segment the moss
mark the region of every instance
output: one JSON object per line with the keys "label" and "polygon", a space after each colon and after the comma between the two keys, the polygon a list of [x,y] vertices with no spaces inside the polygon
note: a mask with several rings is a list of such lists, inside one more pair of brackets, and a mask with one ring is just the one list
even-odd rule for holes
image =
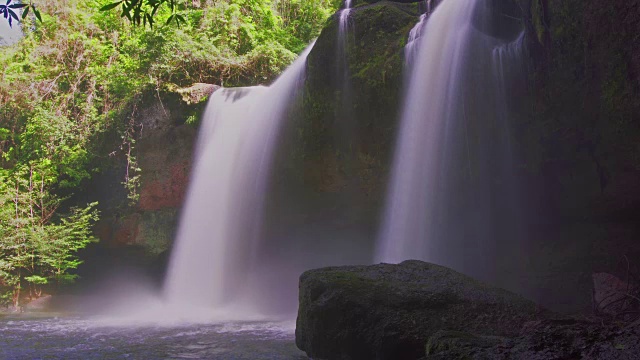
{"label": "moss", "polygon": [[348,182],[359,190],[368,201],[378,202],[385,178],[371,174],[385,174],[393,146],[403,81],[403,50],[409,32],[418,20],[418,4],[405,4],[382,1],[372,4],[358,3],[351,16],[352,27],[345,51],[349,76],[345,83],[338,59],[341,50],[337,48],[338,26],[337,16],[332,17],[328,22],[309,57],[302,120],[296,126],[297,142],[288,153],[295,154],[299,176],[318,193],[339,192],[347,188]]}
{"label": "moss", "polygon": [[381,4],[366,8],[356,14],[355,18],[357,23],[361,24],[360,31],[365,31],[368,36],[357,38],[351,43],[348,51],[353,77],[365,82],[369,86],[373,87],[384,86],[391,84],[395,91],[398,87],[392,85],[401,85],[403,62],[403,52],[398,50],[404,48],[408,33],[413,26],[409,16],[403,11],[396,7],[385,4]]}
{"label": "moss", "polygon": [[144,212],[140,223],[139,236],[146,250],[146,253],[152,256],[156,256],[170,249],[177,227],[178,218],[176,210],[170,209],[168,210]]}
{"label": "moss", "polygon": [[544,44],[544,39],[546,31],[547,31],[544,16],[544,12],[541,4],[539,0],[532,0],[531,3],[531,9],[532,21],[534,28],[536,32],[536,37],[540,44]]}

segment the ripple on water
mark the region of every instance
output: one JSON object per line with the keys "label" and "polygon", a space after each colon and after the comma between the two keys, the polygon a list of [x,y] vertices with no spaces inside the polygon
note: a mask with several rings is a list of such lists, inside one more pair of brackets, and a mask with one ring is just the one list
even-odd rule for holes
{"label": "ripple on water", "polygon": [[298,360],[307,358],[294,346],[294,323],[261,321],[249,322],[231,322],[170,326],[105,326],[103,322],[90,318],[60,318],[58,319],[33,319],[0,321],[0,359],[69,359],[73,360],[112,359],[235,359],[239,360],[284,359]]}

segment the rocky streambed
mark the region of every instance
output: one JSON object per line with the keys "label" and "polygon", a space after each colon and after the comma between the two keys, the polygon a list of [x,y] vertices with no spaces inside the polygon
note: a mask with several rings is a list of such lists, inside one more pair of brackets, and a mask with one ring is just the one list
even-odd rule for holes
{"label": "rocky streambed", "polygon": [[296,331],[296,345],[314,359],[503,359],[640,359],[640,322],[627,324],[563,317],[545,310],[534,303],[516,294],[483,283],[445,267],[418,261],[406,261],[398,265],[383,264],[370,266],[331,267],[305,272],[300,279],[299,308]]}

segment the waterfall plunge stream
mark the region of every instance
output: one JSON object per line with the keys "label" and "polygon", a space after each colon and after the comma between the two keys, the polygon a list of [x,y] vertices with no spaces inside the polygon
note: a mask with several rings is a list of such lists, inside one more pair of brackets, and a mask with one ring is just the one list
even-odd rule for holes
{"label": "waterfall plunge stream", "polygon": [[270,174],[271,164],[283,119],[288,108],[297,93],[305,70],[307,56],[313,44],[269,87],[257,87],[219,90],[212,95],[203,118],[197,147],[193,174],[173,251],[165,286],[165,298],[171,306],[195,312],[223,306],[227,304],[253,306],[258,296],[250,292],[251,275],[262,270],[254,268],[261,235],[263,205]]}
{"label": "waterfall plunge stream", "polygon": [[505,45],[505,40],[496,38],[479,29],[479,24],[493,22],[486,2],[479,0],[443,0],[431,14],[425,14],[411,32],[405,51],[407,62],[408,83],[385,208],[376,249],[376,261],[396,263],[409,259],[419,259],[444,265],[485,278],[490,278],[495,254],[498,222],[509,222],[508,218],[498,218],[496,208],[505,213],[509,206],[505,194],[511,186],[510,174],[511,166],[508,129],[506,125],[505,68],[507,61],[520,62],[513,45]]}

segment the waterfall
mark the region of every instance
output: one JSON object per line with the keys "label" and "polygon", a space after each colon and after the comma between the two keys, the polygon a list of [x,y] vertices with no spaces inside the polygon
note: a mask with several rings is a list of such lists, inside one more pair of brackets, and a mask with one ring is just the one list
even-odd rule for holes
{"label": "waterfall", "polygon": [[378,260],[397,263],[407,259],[418,258],[434,261],[425,252],[427,232],[434,215],[434,207],[428,205],[434,201],[437,191],[437,176],[433,173],[438,171],[440,142],[446,118],[450,109],[455,103],[459,83],[457,77],[467,43],[471,19],[476,1],[462,0],[445,0],[434,12],[425,26],[402,116],[400,131],[387,203],[387,212],[384,218],[377,254]]}
{"label": "waterfall", "polygon": [[492,52],[492,69],[494,77],[497,82],[496,87],[498,94],[496,98],[498,102],[496,106],[501,112],[500,119],[506,121],[507,116],[506,111],[508,107],[506,103],[507,93],[507,83],[510,78],[517,77],[522,74],[523,70],[521,66],[522,62],[521,58],[524,50],[524,43],[525,33],[522,31],[515,41],[506,43],[495,47]]}
{"label": "waterfall", "polygon": [[411,29],[407,43],[405,47],[405,65],[408,69],[411,67],[417,52],[419,39],[422,37],[424,27],[429,16],[430,16],[433,9],[433,0],[425,0],[425,12],[421,15],[418,23]]}
{"label": "waterfall", "polygon": [[344,4],[344,8],[340,11],[339,20],[339,31],[342,35],[343,34],[347,31],[348,25],[349,16],[352,10],[352,0],[345,0]]}
{"label": "waterfall", "polygon": [[428,18],[428,13],[425,13],[420,16],[419,22],[411,29],[407,44],[405,47],[405,61],[407,66],[411,66],[409,65],[412,64],[416,54],[418,46],[417,45],[418,40],[422,35],[422,31],[426,22],[427,16]]}
{"label": "waterfall", "polygon": [[337,68],[338,74],[338,78],[342,80],[345,85],[348,81],[348,65],[347,54],[348,36],[350,28],[350,15],[352,11],[352,0],[345,0],[343,9],[339,11],[338,26],[337,53],[337,58],[338,64]]}
{"label": "waterfall", "polygon": [[353,96],[352,75],[350,70],[349,55],[349,45],[354,43],[354,34],[353,27],[355,20],[352,15],[353,11],[352,4],[352,0],[345,0],[343,9],[338,12],[338,28],[336,48],[336,62],[334,84],[336,92],[335,105],[334,130],[334,145],[339,152],[344,156],[351,159],[353,155],[353,144],[357,142],[357,134],[352,120],[355,116],[353,100]]}
{"label": "waterfall", "polygon": [[260,245],[263,206],[279,132],[286,112],[299,90],[306,66],[306,59],[312,45],[270,86],[218,90],[212,95],[203,117],[190,184],[173,251],[165,284],[165,296],[168,303],[176,307],[202,309],[218,307],[231,302],[236,304],[252,296],[247,285],[252,274],[262,270],[253,268]]}
{"label": "waterfall", "polygon": [[442,0],[430,15],[426,14],[412,31],[406,48],[408,81],[390,182],[376,248],[376,261],[397,263],[407,259],[419,259],[445,265],[483,277],[475,270],[489,267],[492,260],[490,255],[495,249],[495,223],[499,220],[493,209],[501,206],[499,183],[506,180],[510,167],[502,158],[508,150],[504,144],[509,135],[497,129],[506,119],[506,104],[503,78],[496,80],[497,71],[502,71],[495,61],[517,61],[505,59],[511,50],[497,47],[504,41],[483,33],[480,23],[489,17],[484,0]]}

